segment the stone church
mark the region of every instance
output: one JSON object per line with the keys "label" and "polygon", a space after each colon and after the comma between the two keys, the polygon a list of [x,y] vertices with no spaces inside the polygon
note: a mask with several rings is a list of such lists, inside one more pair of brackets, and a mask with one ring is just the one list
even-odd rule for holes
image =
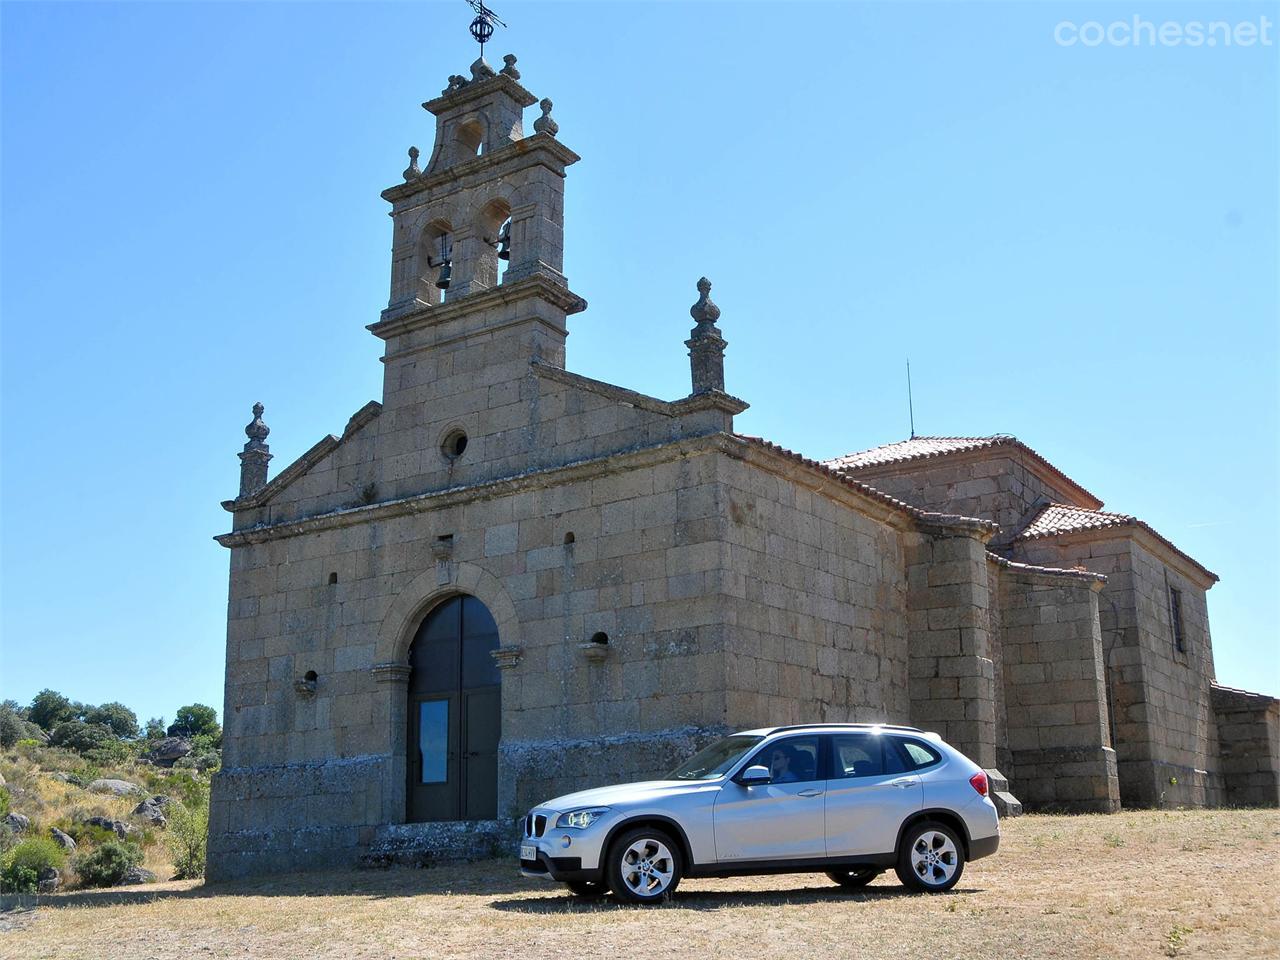
{"label": "stone church", "polygon": [[1277,803],[1280,710],[1275,699],[1215,685],[1205,594],[1217,577],[1141,520],[1104,510],[1098,497],[1014,437],[914,438],[821,463],[734,430],[746,403],[725,390],[724,338],[707,279],[696,282],[689,395],[666,401],[566,370],[567,318],[587,308],[563,274],[565,171],[580,158],[561,141],[548,99],[526,134],[523,112],[536,104],[509,55],[500,71],[480,60],[424,106],[436,119],[434,148],[423,165],[415,148],[401,182],[384,191],[393,223],[390,303],[368,330],[385,343],[383,394],[273,477],[261,404],[248,427],[230,532],[216,538],[230,550],[224,752],[211,803],[208,876],[220,878],[505,842],[510,822],[534,802],[576,788],[659,775],[709,739],[736,729],[810,721],[889,721],[934,729],[991,771],[1003,806],[1111,812],[1124,805]]}

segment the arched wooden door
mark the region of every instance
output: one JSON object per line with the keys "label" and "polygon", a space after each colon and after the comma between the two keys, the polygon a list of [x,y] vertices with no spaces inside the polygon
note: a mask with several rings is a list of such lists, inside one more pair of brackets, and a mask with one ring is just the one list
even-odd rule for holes
{"label": "arched wooden door", "polygon": [[499,646],[497,627],[487,608],[473,596],[456,596],[433,608],[421,625],[410,648],[407,820],[411,822],[451,820],[495,819],[497,811],[497,750],[500,733],[500,674],[490,652]]}

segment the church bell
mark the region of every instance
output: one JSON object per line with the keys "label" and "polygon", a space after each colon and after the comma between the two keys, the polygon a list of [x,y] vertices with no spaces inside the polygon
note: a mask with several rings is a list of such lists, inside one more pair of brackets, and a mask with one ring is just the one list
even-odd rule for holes
{"label": "church bell", "polygon": [[440,272],[434,286],[441,290],[446,290],[449,288],[451,275],[451,259],[444,259],[440,265]]}

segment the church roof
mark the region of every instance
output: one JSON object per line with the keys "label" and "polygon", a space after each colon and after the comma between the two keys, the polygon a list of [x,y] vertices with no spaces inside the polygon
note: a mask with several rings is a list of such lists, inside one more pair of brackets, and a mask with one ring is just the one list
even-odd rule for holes
{"label": "church roof", "polygon": [[880,468],[921,461],[986,449],[1006,448],[1023,454],[1032,465],[1058,482],[1065,494],[1076,494],[1093,508],[1103,506],[1103,501],[1069,477],[1038,453],[1015,437],[1003,434],[981,437],[916,437],[841,456],[824,462],[824,466],[844,473],[875,472]]}
{"label": "church roof", "polygon": [[1012,540],[1013,544],[1072,533],[1120,528],[1132,528],[1141,530],[1151,535],[1154,539],[1187,562],[1209,579],[1217,582],[1218,576],[1204,567],[1143,521],[1131,515],[1087,509],[1066,504],[1048,503],[1042,507]]}

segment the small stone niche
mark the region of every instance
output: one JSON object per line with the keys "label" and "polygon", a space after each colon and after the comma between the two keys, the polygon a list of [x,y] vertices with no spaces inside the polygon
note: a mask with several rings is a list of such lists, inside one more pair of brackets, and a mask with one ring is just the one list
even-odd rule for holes
{"label": "small stone niche", "polygon": [[601,662],[609,656],[609,637],[604,631],[594,633],[590,639],[579,644],[579,648],[583,651],[584,656],[593,663]]}
{"label": "small stone niche", "polygon": [[305,673],[303,677],[294,681],[294,688],[299,697],[304,698],[310,698],[315,695],[318,683],[318,675],[315,670],[310,670]]}

